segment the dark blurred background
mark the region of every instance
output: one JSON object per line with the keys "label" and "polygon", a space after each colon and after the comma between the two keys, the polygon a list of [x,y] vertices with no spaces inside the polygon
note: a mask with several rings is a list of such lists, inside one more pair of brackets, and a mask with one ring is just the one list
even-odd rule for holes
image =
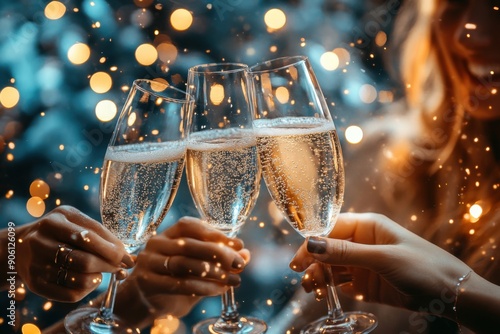
{"label": "dark blurred background", "polygon": [[[334,117],[345,151],[362,139],[361,120],[371,117],[399,96],[398,86],[390,77],[390,37],[395,14],[401,1],[321,0],[262,1],[222,0],[140,0],[130,1],[104,0],[16,1],[0,0],[0,227],[6,227],[8,222],[14,222],[17,226],[31,222],[59,205],[73,205],[99,221],[99,174],[106,146],[128,89],[135,78],[149,78],[184,87],[188,68],[197,64],[213,62],[243,62],[249,65],[272,58],[301,54],[309,57]],[[240,235],[252,252],[252,261],[236,293],[241,313],[269,319],[282,308],[296,289],[300,288],[300,276],[288,270],[288,264],[301,239],[284,221],[271,202],[266,189],[262,187],[257,205]],[[17,326],[13,328],[7,324],[6,311],[0,312],[0,333],[33,334],[61,318],[75,306],[50,302],[21,289],[17,293]],[[220,312],[220,298],[208,298],[183,319],[158,319],[150,333],[187,333],[192,323]],[[197,215],[184,180],[170,213],[159,229],[164,229],[183,215]],[[8,304],[7,293],[2,293],[0,308],[4,311]],[[104,289],[104,282],[97,294]]]}

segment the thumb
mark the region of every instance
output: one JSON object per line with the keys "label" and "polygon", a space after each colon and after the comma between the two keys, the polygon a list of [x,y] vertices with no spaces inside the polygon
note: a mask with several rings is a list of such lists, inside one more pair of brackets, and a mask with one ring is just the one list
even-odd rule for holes
{"label": "thumb", "polygon": [[347,240],[318,237],[309,237],[307,240],[307,250],[311,256],[320,262],[327,264],[341,266],[356,266],[376,270],[380,263],[379,259],[381,258],[381,245],[369,245],[352,242]]}

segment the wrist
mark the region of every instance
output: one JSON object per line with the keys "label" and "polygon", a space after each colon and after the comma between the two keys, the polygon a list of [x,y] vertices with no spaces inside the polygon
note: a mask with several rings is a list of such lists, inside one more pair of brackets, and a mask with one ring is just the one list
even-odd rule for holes
{"label": "wrist", "polygon": [[492,333],[493,328],[498,328],[493,324],[497,324],[500,314],[500,287],[490,282],[472,271],[471,275],[465,280],[461,284],[456,306],[456,318],[459,325],[462,325],[476,332],[485,333]]}
{"label": "wrist", "polygon": [[466,286],[468,278],[473,274],[473,270],[469,270],[469,271],[460,277],[458,279],[455,285],[455,295],[453,306],[454,321],[458,324],[460,332],[461,332],[460,323],[458,312],[458,307],[460,295],[465,291],[465,284]]}

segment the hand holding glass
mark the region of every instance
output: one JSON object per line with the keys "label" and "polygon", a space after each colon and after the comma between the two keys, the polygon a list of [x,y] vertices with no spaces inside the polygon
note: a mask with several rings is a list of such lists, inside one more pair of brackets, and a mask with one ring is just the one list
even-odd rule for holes
{"label": "hand holding glass", "polygon": [[[342,205],[344,190],[344,169],[340,144],[335,127],[324,98],[313,71],[306,57],[299,56],[280,58],[264,62],[251,67],[250,71],[256,95],[256,102],[254,127],[257,135],[258,148],[264,179],[271,196],[282,213],[295,230],[303,236],[327,236],[333,228]],[[325,334],[334,333],[338,334],[367,333],[376,327],[376,322],[374,315],[357,312],[342,312],[332,279],[331,266],[325,266],[324,270],[328,283],[328,315],[306,326],[301,332],[305,334],[320,333]]]}
{"label": "hand holding glass", "polygon": [[[135,252],[153,235],[167,213],[175,197],[183,171],[186,147],[185,116],[192,101],[185,92],[159,82],[147,80],[135,80],[120,115],[105,155],[100,187],[101,215],[104,226],[120,239],[129,253]],[[116,290],[119,282],[116,278],[116,274],[112,274],[108,291],[100,309],[90,308],[81,308],[69,313],[65,320],[65,327],[68,333],[134,333],[134,329],[127,328],[121,320],[112,315]]]}

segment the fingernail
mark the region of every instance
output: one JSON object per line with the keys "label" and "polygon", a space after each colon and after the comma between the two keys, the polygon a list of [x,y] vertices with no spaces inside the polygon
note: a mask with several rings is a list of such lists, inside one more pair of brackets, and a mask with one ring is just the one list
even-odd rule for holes
{"label": "fingernail", "polygon": [[239,275],[229,274],[228,277],[228,285],[235,286],[236,286],[240,285],[241,281],[241,279]]}
{"label": "fingernail", "polygon": [[326,252],[327,248],[326,240],[324,238],[316,237],[309,237],[307,244],[307,248],[308,252],[316,254],[323,254]]}
{"label": "fingernail", "polygon": [[121,269],[116,272],[116,279],[120,281],[123,280],[128,277],[128,272],[125,270],[123,269]]}
{"label": "fingernail", "polygon": [[232,248],[237,251],[242,249],[244,246],[244,244],[242,240],[237,238],[234,238],[228,241],[228,246]]}
{"label": "fingernail", "polygon": [[239,257],[236,257],[233,262],[232,264],[232,268],[237,269],[242,269],[244,267],[245,263],[243,259]]}
{"label": "fingernail", "polygon": [[135,263],[134,260],[130,254],[125,254],[122,259],[121,262],[126,265],[127,268],[131,268],[134,267]]}
{"label": "fingernail", "polygon": [[295,263],[295,257],[290,261],[289,265],[290,269],[291,269],[298,272],[302,271],[301,269],[303,268],[299,267],[297,263]]}

